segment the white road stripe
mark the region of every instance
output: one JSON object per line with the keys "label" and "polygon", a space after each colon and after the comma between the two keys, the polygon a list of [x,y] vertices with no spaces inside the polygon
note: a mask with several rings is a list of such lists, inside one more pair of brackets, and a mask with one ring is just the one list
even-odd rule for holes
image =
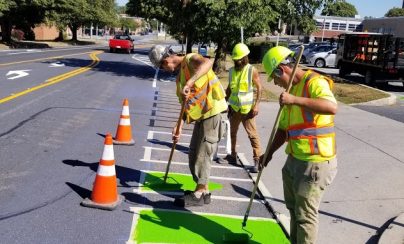
{"label": "white road stripe", "polygon": [[[162,148],[150,147],[144,146],[145,150],[151,150],[166,151],[171,151],[171,149],[167,148]],[[180,152],[187,153],[190,151],[188,150],[179,150],[175,149],[175,151]],[[219,153],[217,155],[221,156],[225,156],[228,154]]]}
{"label": "white road stripe", "polygon": [[[244,170],[244,168],[240,167],[216,165],[211,165],[211,168],[216,168],[231,169],[240,170]],[[167,164],[167,161],[159,160],[148,159],[150,160],[142,159],[140,159],[141,162],[158,163],[163,164]],[[174,165],[179,165],[188,166],[188,163],[180,162],[176,162],[172,161],[171,164]]]}
{"label": "white road stripe", "polygon": [[[229,177],[213,176],[208,177],[212,179],[213,179],[233,181],[246,182],[251,182],[253,181],[249,178],[233,178]],[[164,173],[166,172],[158,171],[143,170],[142,173]],[[192,177],[192,175],[190,174],[174,172],[172,173],[174,174],[188,176]]]}
{"label": "white road stripe", "polygon": [[[172,196],[183,196],[184,194],[183,192],[179,191],[146,191],[140,190],[142,191],[136,191],[134,188],[134,192],[136,193],[149,194],[169,195]],[[245,202],[249,202],[250,198],[248,197],[233,197],[227,196],[213,195],[212,193],[211,198],[212,199],[228,201]],[[254,199],[253,202],[256,203],[263,203],[262,200],[256,199]]]}
{"label": "white road stripe", "polygon": [[[169,135],[173,134],[171,132],[161,131],[148,131],[151,132],[153,134],[164,134]],[[187,136],[191,137],[193,135],[189,134],[181,134],[181,136]],[[151,137],[150,139],[152,139]]]}

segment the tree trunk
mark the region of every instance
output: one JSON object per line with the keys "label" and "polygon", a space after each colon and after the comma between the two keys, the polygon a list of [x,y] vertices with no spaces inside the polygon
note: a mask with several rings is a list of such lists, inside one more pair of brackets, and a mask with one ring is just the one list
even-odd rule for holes
{"label": "tree trunk", "polygon": [[187,40],[186,53],[191,53],[192,51],[193,41],[192,36],[191,38],[188,34],[187,36]]}
{"label": "tree trunk", "polygon": [[63,29],[60,29],[59,32],[59,34],[57,38],[56,37],[56,41],[63,41],[64,40],[63,33]]}
{"label": "tree trunk", "polygon": [[73,24],[71,25],[72,35],[72,41],[76,41],[78,40],[77,37],[77,32],[78,26],[77,24]]}
{"label": "tree trunk", "polygon": [[11,35],[12,27],[10,21],[7,20],[7,18],[3,17],[3,19],[1,23],[2,37],[2,41],[6,43],[9,43],[11,40]]}
{"label": "tree trunk", "polygon": [[225,70],[226,54],[227,40],[225,39],[223,39],[217,43],[217,48],[215,52],[215,58],[213,66],[213,69],[216,74],[218,74],[223,71]]}

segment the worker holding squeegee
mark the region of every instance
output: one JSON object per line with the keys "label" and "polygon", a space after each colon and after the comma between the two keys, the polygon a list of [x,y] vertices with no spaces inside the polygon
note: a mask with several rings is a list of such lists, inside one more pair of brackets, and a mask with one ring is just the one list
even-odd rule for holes
{"label": "worker holding squeegee", "polygon": [[[337,111],[337,103],[332,92],[333,81],[310,70],[305,71],[297,67],[295,75],[289,92],[283,92],[280,96],[279,101],[282,108],[278,126],[273,140],[268,149],[266,160],[262,157],[260,163],[261,171],[271,160],[274,152],[278,149],[287,141],[286,152],[288,156],[282,171],[285,204],[290,212],[291,219],[290,226],[290,237],[291,243],[315,243],[318,229],[318,210],[325,189],[333,180],[337,172],[336,145],[335,141],[334,116]],[[270,49],[265,55],[263,59],[264,68],[269,77],[269,81],[273,79],[275,84],[284,88],[288,88],[288,83],[292,75],[292,71],[295,65],[294,54],[290,49],[281,46],[277,46]]]}
{"label": "worker holding squeegee", "polygon": [[[184,197],[176,199],[175,203],[182,206],[200,206],[210,203],[210,195],[208,185],[213,157],[222,133],[222,117],[221,113],[227,110],[227,104],[225,98],[225,92],[219,80],[212,69],[212,62],[199,54],[191,53],[184,56],[180,56],[176,54],[168,47],[156,45],[149,51],[149,57],[152,63],[157,67],[169,72],[178,72],[176,83],[177,87],[177,95],[182,106],[179,119],[173,130],[173,146],[177,143],[180,137],[182,128],[185,120],[189,123],[195,122],[190,144],[189,153],[189,167],[194,180],[197,185],[194,191],[186,192]],[[166,175],[168,173],[169,163],[167,166]]]}

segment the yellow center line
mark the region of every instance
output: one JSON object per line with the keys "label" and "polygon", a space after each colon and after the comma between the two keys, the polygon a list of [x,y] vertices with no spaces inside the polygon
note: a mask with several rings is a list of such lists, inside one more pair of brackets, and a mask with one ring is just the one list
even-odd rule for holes
{"label": "yellow center line", "polygon": [[59,59],[70,56],[76,56],[84,54],[90,54],[94,52],[92,51],[88,52],[84,52],[80,53],[70,54],[59,56],[55,56],[43,58],[34,59],[21,61],[6,63],[4,63],[0,64],[0,68],[2,66],[6,66],[16,64],[26,63],[38,61],[47,60],[55,59]]}
{"label": "yellow center line", "polygon": [[64,80],[72,77],[87,71],[99,64],[100,60],[96,55],[103,53],[103,51],[97,51],[95,52],[91,52],[90,56],[92,60],[92,63],[84,67],[79,68],[61,75],[55,76],[48,79],[41,84],[37,86],[30,88],[28,88],[24,91],[19,92],[17,93],[0,99],[0,104],[4,103],[11,100],[21,96],[43,88],[60,82]]}

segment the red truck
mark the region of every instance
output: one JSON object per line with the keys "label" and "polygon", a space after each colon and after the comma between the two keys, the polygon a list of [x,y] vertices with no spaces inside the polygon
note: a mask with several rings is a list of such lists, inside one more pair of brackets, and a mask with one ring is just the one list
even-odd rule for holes
{"label": "red truck", "polygon": [[110,39],[109,42],[110,52],[112,53],[120,49],[125,51],[128,53],[130,53],[134,51],[134,46],[133,39],[128,35],[115,35],[114,38]]}

